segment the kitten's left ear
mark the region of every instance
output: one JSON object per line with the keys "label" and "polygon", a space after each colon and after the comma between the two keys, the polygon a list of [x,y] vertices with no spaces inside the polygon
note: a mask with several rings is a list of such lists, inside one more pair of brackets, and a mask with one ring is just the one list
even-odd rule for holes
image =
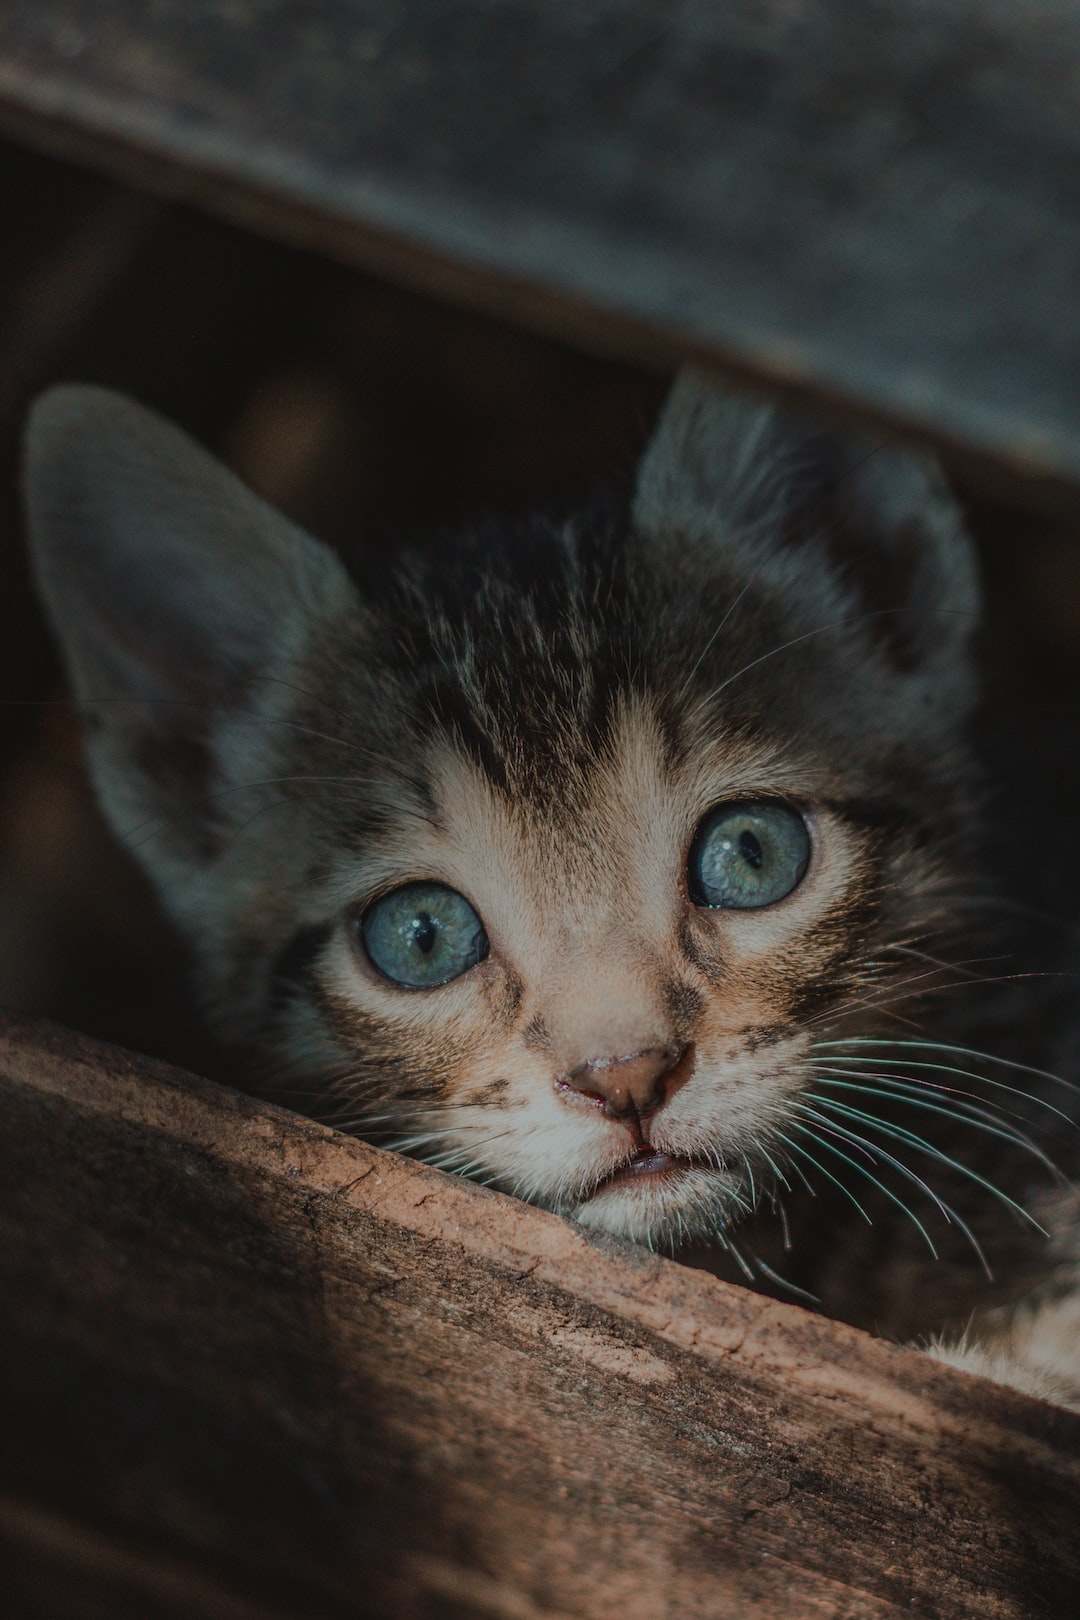
{"label": "kitten's left ear", "polygon": [[934,456],[859,435],[825,431],[760,401],[733,394],[690,370],[679,374],[640,469],[633,510],[637,531],[665,545],[696,539],[733,553],[780,585],[785,575],[809,590],[827,570],[852,611],[876,616],[881,638],[905,667],[934,667],[956,659],[977,622],[980,596],[973,552],[957,505]]}

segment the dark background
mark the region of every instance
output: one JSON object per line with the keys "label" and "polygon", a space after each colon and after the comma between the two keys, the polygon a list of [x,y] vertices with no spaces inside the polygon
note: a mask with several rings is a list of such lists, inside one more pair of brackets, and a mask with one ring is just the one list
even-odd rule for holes
{"label": "dark background", "polygon": [[[563,508],[600,486],[627,485],[664,395],[667,379],[590,357],[393,287],[309,254],[278,246],[186,208],[150,199],[61,163],[0,145],[0,205],[5,251],[0,257],[0,1001],[192,1066],[214,1068],[185,992],[186,964],[132,863],[110,844],[85,787],[74,725],[58,663],[27,576],[18,497],[18,438],[30,399],[52,381],[75,378],[122,388],[176,420],[233,466],[253,487],[349,557],[365,546],[390,547],[461,521],[536,507]],[[983,552],[990,608],[984,638],[991,748],[1031,816],[1018,835],[1068,821],[1075,805],[1073,732],[1080,672],[1080,537],[1063,521],[1007,505],[952,469]],[[1055,888],[1065,869],[1080,876],[1080,838],[1046,851]]]}

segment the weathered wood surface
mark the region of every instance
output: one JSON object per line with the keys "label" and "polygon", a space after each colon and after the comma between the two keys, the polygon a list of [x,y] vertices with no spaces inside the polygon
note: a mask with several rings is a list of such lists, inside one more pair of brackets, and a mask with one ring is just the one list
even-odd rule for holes
{"label": "weathered wood surface", "polygon": [[942,436],[1052,479],[1080,476],[1080,10],[1056,0],[686,0],[277,0],[8,0],[0,10],[0,122],[13,134],[206,202],[281,234],[591,344],[668,365],[693,352],[758,378]]}
{"label": "weathered wood surface", "polygon": [[1075,1614],[1080,1598],[1080,1420],[629,1246],[595,1243],[561,1220],[171,1069],[54,1030],[11,1022],[0,1033],[0,1298],[0,1539],[5,1547],[0,1613],[63,1620],[204,1616],[223,1620],[488,1616],[501,1620],[811,1617],[1007,1617]]}

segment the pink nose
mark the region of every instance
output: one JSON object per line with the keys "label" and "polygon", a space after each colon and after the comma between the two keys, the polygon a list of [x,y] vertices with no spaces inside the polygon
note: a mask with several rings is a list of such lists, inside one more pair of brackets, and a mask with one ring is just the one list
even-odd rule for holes
{"label": "pink nose", "polygon": [[605,1116],[618,1120],[634,1117],[644,1120],[659,1111],[677,1088],[688,1079],[692,1070],[692,1052],[687,1046],[652,1046],[625,1056],[590,1060],[578,1066],[566,1077],[569,1086],[584,1097],[599,1103]]}

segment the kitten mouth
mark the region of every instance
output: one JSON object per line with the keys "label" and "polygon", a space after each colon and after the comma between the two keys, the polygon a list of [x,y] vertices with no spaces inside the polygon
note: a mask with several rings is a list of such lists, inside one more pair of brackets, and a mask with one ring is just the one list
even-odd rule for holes
{"label": "kitten mouth", "polygon": [[590,1199],[610,1189],[642,1181],[655,1184],[662,1181],[667,1181],[683,1173],[699,1167],[698,1161],[650,1148],[642,1148],[601,1180],[589,1195]]}

